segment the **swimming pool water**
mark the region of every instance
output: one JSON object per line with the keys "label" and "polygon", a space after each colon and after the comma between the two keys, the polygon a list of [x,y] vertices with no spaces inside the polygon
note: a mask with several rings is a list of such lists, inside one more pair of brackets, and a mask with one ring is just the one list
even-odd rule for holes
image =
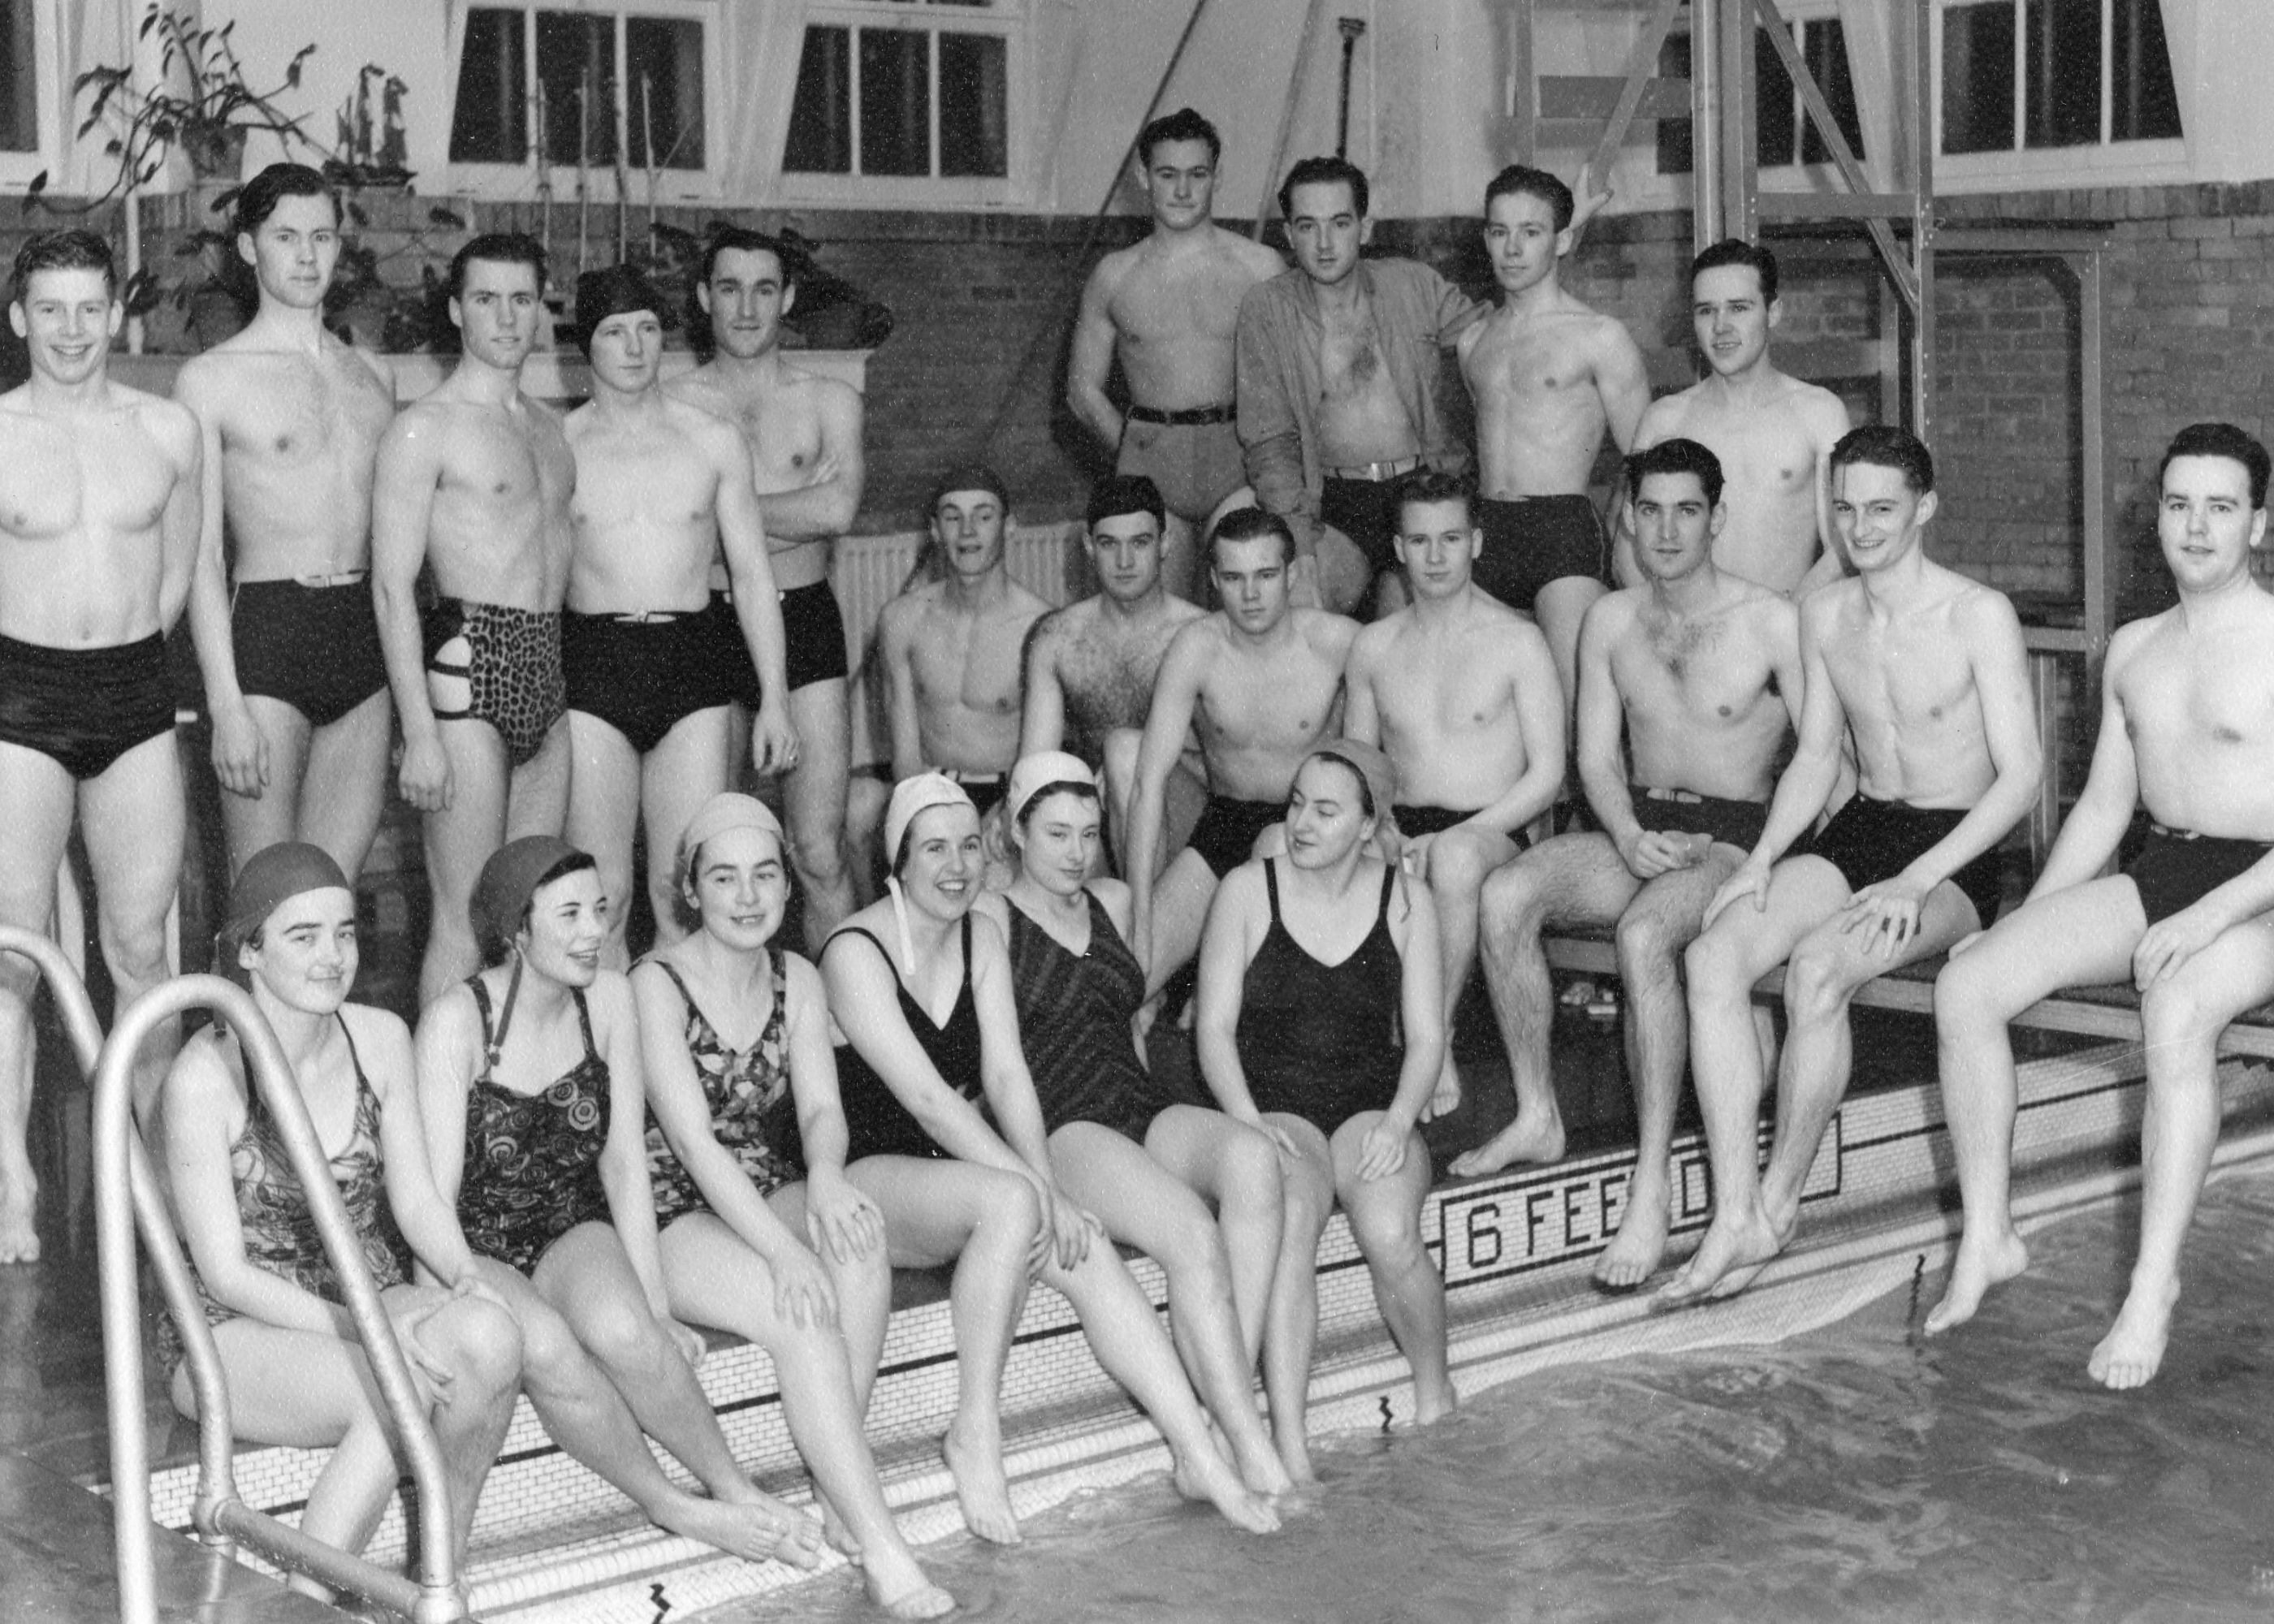
{"label": "swimming pool water", "polygon": [[[1929,1342],[1916,1329],[1941,1284],[1936,1271],[1837,1326],[1773,1346],[1635,1357],[1536,1374],[1476,1396],[1454,1420],[1425,1432],[1327,1440],[1318,1457],[1326,1483],[1273,1538],[1245,1538],[1176,1497],[1162,1477],[1084,1497],[1028,1521],[1024,1547],[1001,1552],[960,1536],[922,1553],[972,1618],[1012,1624],[1154,1624],[1154,1620],[1349,1624],[1510,1624],[1531,1620],[2209,1620],[2274,1616],[2274,1171],[2215,1183],[2189,1240],[2185,1291],[2165,1370],[2144,1391],[2112,1395],[2089,1381],[2083,1365],[2120,1301],[2137,1220],[2128,1200],[2034,1234],[2030,1274],[1994,1293],[1973,1324]],[[717,1621],[873,1619],[851,1573],[706,1615]]]}

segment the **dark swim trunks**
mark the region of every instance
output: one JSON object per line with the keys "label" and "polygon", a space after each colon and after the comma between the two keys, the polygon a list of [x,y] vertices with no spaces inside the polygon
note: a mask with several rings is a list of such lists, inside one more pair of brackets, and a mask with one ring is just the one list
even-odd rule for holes
{"label": "dark swim trunks", "polygon": [[1284,801],[1263,802],[1239,800],[1211,794],[1188,839],[1188,847],[1201,856],[1218,880],[1250,859],[1256,838],[1268,826],[1284,820],[1286,811]]}
{"label": "dark swim trunks", "polygon": [[1001,772],[967,771],[960,770],[945,770],[945,775],[964,789],[983,818],[1004,800],[1008,786],[1008,774]]}
{"label": "dark swim trunks", "polygon": [[629,618],[565,611],[561,620],[561,645],[568,706],[612,726],[642,756],[651,751],[686,717],[727,705],[734,699],[729,673],[718,658],[710,613],[708,610]]}
{"label": "dark swim trunks", "polygon": [[[1901,802],[1878,801],[1858,793],[1843,805],[1816,838],[1811,853],[1834,864],[1853,891],[1895,876],[1947,835],[1965,817],[1968,808],[1918,808]],[[1986,929],[1996,918],[2003,893],[1999,849],[1993,846],[1949,877],[1975,906],[1979,924]]]}
{"label": "dark swim trunks", "polygon": [[[491,724],[505,743],[512,766],[518,767],[536,756],[566,708],[566,687],[561,656],[561,616],[558,611],[540,612],[443,597],[425,615],[424,647],[428,672],[468,680],[471,698],[464,710],[434,710],[436,720],[473,719]],[[448,643],[463,635],[471,648],[464,665],[440,661],[437,656]]]}
{"label": "dark swim trunks", "polygon": [[784,626],[787,686],[791,691],[819,682],[847,678],[849,674],[845,628],[840,605],[831,584],[825,580],[780,592],[779,600]]}
{"label": "dark swim trunks", "polygon": [[0,637],[0,741],[37,751],[56,761],[76,780],[98,778],[129,750],[174,728],[176,710],[162,636],[156,634],[135,643],[95,648],[62,649]]}
{"label": "dark swim trunks", "polygon": [[1363,552],[1370,569],[1377,572],[1398,567],[1394,546],[1399,514],[1398,495],[1404,476],[1376,480],[1358,480],[1329,476],[1324,480],[1318,516],[1322,523],[1348,537]]}
{"label": "dark swim trunks", "polygon": [[1629,785],[1634,816],[1645,831],[1709,834],[1714,841],[1750,853],[1758,840],[1767,816],[1768,804],[1702,795],[1687,790],[1648,788],[1638,785]]}
{"label": "dark swim trunks", "polygon": [[[1393,813],[1399,832],[1408,838],[1434,835],[1467,822],[1475,816],[1475,809],[1459,810],[1432,806],[1399,804],[1393,807]],[[1507,836],[1519,851],[1525,849],[1529,844],[1527,833],[1520,828]]]}
{"label": "dark swim trunks", "polygon": [[1540,590],[1557,580],[1576,576],[1602,583],[1607,577],[1608,541],[1592,500],[1585,494],[1563,494],[1514,500],[1480,499],[1476,505],[1478,524],[1483,534],[1483,547],[1472,573],[1475,583],[1511,606],[1530,613]]}
{"label": "dark swim trunks", "polygon": [[360,575],[355,581],[313,586],[289,578],[237,583],[231,599],[231,640],[239,685],[243,694],[273,698],[293,707],[315,728],[329,726],[386,688],[388,683],[370,586]]}
{"label": "dark swim trunks", "polygon": [[2134,881],[2149,925],[2180,913],[2220,886],[2244,873],[2274,850],[2274,845],[2247,839],[2211,837],[2151,823],[2146,843],[2123,872]]}
{"label": "dark swim trunks", "polygon": [[1118,474],[1147,476],[1154,481],[1169,512],[1195,524],[1201,523],[1224,498],[1246,483],[1243,453],[1233,425],[1234,408],[1228,406],[1186,412],[1156,413],[1136,406],[1127,410],[1115,469]]}

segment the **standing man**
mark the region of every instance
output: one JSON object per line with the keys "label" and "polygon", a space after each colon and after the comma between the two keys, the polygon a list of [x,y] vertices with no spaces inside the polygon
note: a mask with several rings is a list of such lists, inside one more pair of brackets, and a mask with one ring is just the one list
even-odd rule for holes
{"label": "standing man", "polygon": [[974,464],[945,474],[930,505],[930,535],[945,572],[937,580],[915,583],[882,610],[877,627],[895,782],[930,769],[945,773],[962,784],[983,816],[1002,799],[1020,748],[1020,654],[1030,629],[1050,606],[1010,578],[1004,551],[1009,505],[1005,485],[993,470]]}
{"label": "standing man", "polygon": [[[1128,868],[1133,892],[1133,948],[1156,988],[1193,957],[1218,881],[1250,857],[1259,835],[1284,819],[1295,773],[1316,743],[1338,733],[1344,670],[1359,625],[1342,616],[1291,603],[1291,578],[1297,545],[1284,517],[1254,508],[1236,510],[1218,522],[1209,543],[1213,577],[1223,608],[1180,629],[1161,665],[1139,754]],[[1208,774],[1209,800],[1187,846],[1163,868],[1160,862],[1167,786],[1190,734],[1197,734]]]}
{"label": "standing man", "polygon": [[[373,501],[373,580],[379,624],[403,740],[399,783],[403,798],[421,812],[432,908],[419,987],[422,1008],[479,966],[468,910],[474,883],[489,856],[509,839],[562,830],[570,775],[560,619],[568,568],[575,462],[556,414],[520,390],[521,369],[537,337],[546,268],[541,246],[522,233],[493,233],[471,240],[450,262],[448,312],[463,349],[453,374],[397,417],[380,444]],[[422,625],[414,593],[422,568],[430,566],[439,596]]]}
{"label": "standing man", "polygon": [[709,586],[712,559],[723,555],[732,584],[738,646],[762,679],[750,757],[767,771],[794,763],[795,740],[787,719],[782,624],[744,444],[731,425],[660,390],[663,301],[638,272],[621,266],[581,279],[576,308],[591,370],[592,395],[563,425],[576,465],[571,560],[561,639],[572,762],[567,838],[596,858],[608,906],[606,952],[614,968],[626,964],[635,831],[645,826],[647,891],[659,941],[679,939],[675,857],[681,833],[703,803],[727,786],[734,688],[732,667],[719,658]]}
{"label": "standing man", "polygon": [[[1349,658],[1345,735],[1382,748],[1395,766],[1403,802],[1393,808],[1406,869],[1429,883],[1437,913],[1446,1033],[1476,959],[1479,896],[1487,878],[1525,848],[1526,825],[1549,808],[1562,784],[1564,765],[1563,706],[1552,658],[1539,628],[1472,583],[1472,568],[1481,543],[1461,480],[1434,470],[1411,476],[1401,487],[1397,555],[1412,595],[1412,604],[1359,632]],[[1458,1104],[1460,1086],[1449,1041],[1430,1110],[1441,1115]]]}
{"label": "standing man", "polygon": [[[1301,574],[1314,578],[1319,601],[1340,612],[1356,607],[1371,583],[1395,568],[1396,481],[1419,466],[1464,473],[1470,459],[1443,408],[1443,352],[1485,314],[1484,309],[1426,265],[1403,259],[1362,259],[1371,230],[1365,174],[1341,158],[1311,157],[1294,165],[1278,194],[1297,267],[1252,289],[1241,302],[1237,329],[1238,427],[1258,506],[1284,519],[1294,535]],[[1320,551],[1321,536],[1329,530],[1348,538],[1365,558],[1362,575]]]}
{"label": "standing man", "polygon": [[1478,583],[1509,605],[1535,616],[1554,653],[1569,713],[1576,695],[1578,630],[1587,608],[1608,590],[1609,539],[1587,492],[1606,432],[1623,454],[1630,448],[1650,395],[1642,354],[1623,326],[1571,296],[1560,287],[1561,261],[1572,251],[1575,205],[1571,191],[1552,174],[1511,164],[1487,184],[1484,241],[1503,301],[1489,319],[1462,335],[1459,364],[1476,404],[1484,549],[1475,572]]}
{"label": "standing man", "polygon": [[[1025,654],[1020,756],[1063,748],[1103,767],[1111,839],[1125,865],[1139,748],[1162,663],[1177,632],[1206,612],[1165,590],[1163,571],[1165,530],[1163,502],[1152,479],[1142,475],[1117,475],[1101,482],[1092,492],[1087,513],[1086,545],[1100,589],[1096,595],[1042,616],[1029,632]],[[1171,772],[1165,816],[1169,849],[1181,846],[1207,793],[1195,751]]]}
{"label": "standing man", "polygon": [[[322,308],[340,251],[338,199],[320,172],[302,164],[275,163],[245,184],[235,204],[236,249],[259,282],[259,312],[245,328],[181,367],[175,396],[197,416],[202,431],[203,533],[188,607],[205,687],[230,871],[270,845],[299,840],[324,849],[352,880],[367,853],[386,801],[392,715],[369,578],[373,480],[380,440],[395,413],[393,382],[380,363],[326,331]],[[234,589],[224,555],[225,538],[234,548]]]}
{"label": "standing man", "polygon": [[1488,988],[1510,1061],[1518,1113],[1507,1129],[1451,1163],[1462,1177],[1562,1157],[1565,1139],[1549,1071],[1553,988],[1540,937],[1549,928],[1614,925],[1625,1001],[1626,1055],[1638,1110],[1638,1157],[1616,1237],[1595,1265],[1595,1280],[1615,1289],[1638,1286],[1655,1270],[1666,1247],[1671,1214],[1671,1138],[1690,1044],[1680,955],[1699,931],[1707,902],[1758,842],[1803,682],[1796,609],[1774,591],[1719,570],[1712,554],[1728,520],[1720,462],[1698,441],[1670,438],[1628,458],[1629,505],[1645,583],[1605,596],[1588,612],[1581,635],[1577,750],[1581,776],[1600,830],[1551,838],[1494,875],[1484,886],[1482,939]]}
{"label": "standing man", "polygon": [[[2007,598],[1926,558],[1924,532],[1936,513],[1932,461],[1924,445],[1902,428],[1872,425],[1851,431],[1832,452],[1833,514],[1855,576],[1813,591],[1799,606],[1804,688],[1796,755],[1779,779],[1764,832],[1706,907],[1704,931],[1686,951],[1693,1071],[1707,1144],[1715,1212],[1697,1252],[1660,1296],[1672,1304],[1740,1291],[1792,1238],[1806,1173],[1849,1081],[1852,1056],[1848,1008],[1853,991],[1869,979],[1944,950],[1995,918],[2000,891],[1998,845],[2035,802],[2043,765],[2019,621]],[[1764,1062],[1751,1011],[1754,981],[1789,959],[1784,989],[1789,1030],[1780,1057],[1774,1142],[1766,1174],[1756,1159]],[[1807,855],[1783,856],[1825,807],[1840,771],[1843,733],[1853,741],[1860,787],[1825,825]]]}
{"label": "standing man", "polygon": [[1711,448],[1726,471],[1728,518],[1714,543],[1717,568],[1794,597],[1841,574],[1838,554],[1829,545],[1829,453],[1849,427],[1848,410],[1832,392],[1781,372],[1770,357],[1771,335],[1781,320],[1777,260],[1769,250],[1731,238],[1710,246],[1694,259],[1690,278],[1694,333],[1709,374],[1688,388],[1650,403],[1634,439],[1641,447],[1683,436]]}
{"label": "standing man", "polygon": [[[1191,600],[1198,586],[1196,542],[1208,515],[1245,480],[1234,408],[1234,342],[1239,307],[1246,290],[1285,268],[1276,252],[1213,222],[1210,211],[1223,144],[1213,124],[1187,107],[1147,124],[1138,139],[1139,177],[1154,222],[1147,238],[1103,258],[1084,286],[1065,392],[1069,410],[1118,453],[1116,473],[1148,477],[1160,490],[1167,515],[1160,571],[1171,593]],[[1117,410],[1106,390],[1117,359],[1132,401],[1126,410]]]}
{"label": "standing man", "polygon": [[[863,481],[862,400],[850,386],[788,364],[781,350],[782,320],[795,303],[791,255],[777,239],[742,227],[717,230],[706,248],[696,291],[715,351],[707,364],[674,384],[671,393],[735,425],[748,445],[784,628],[789,716],[798,748],[782,778],[791,860],[801,882],[808,944],[816,949],[855,906],[846,838],[847,776],[851,746],[847,653],[842,615],[829,578],[835,539],[850,530],[859,509]],[[730,630],[740,612],[719,609],[722,651],[731,660],[740,642]],[[751,677],[743,701],[762,709],[764,697]]]}
{"label": "standing man", "polygon": [[[90,231],[34,234],[14,259],[10,319],[31,364],[28,380],[0,399],[0,923],[46,934],[55,915],[57,876],[76,813],[93,868],[102,952],[122,1008],[168,976],[166,921],[177,891],[186,816],[163,636],[184,606],[200,541],[200,425],[185,408],[109,381],[109,344],[124,320],[109,245]],[[38,974],[19,956],[0,956],[0,1265],[37,1260],[36,1185],[26,1144],[36,1048],[31,1012]],[[146,1045],[134,1072],[134,1106],[146,1120],[170,1060],[170,1042]]]}
{"label": "standing man", "polygon": [[[2093,1379],[2119,1390],[2145,1384],[2159,1369],[2179,1293],[2179,1253],[2215,1148],[2220,1119],[2216,1045],[2231,1019],[2274,996],[2274,936],[2264,915],[2274,906],[2274,600],[2253,580],[2252,559],[2266,538],[2269,453],[2233,425],[2195,424],[2173,439],[2160,470],[2159,538],[2180,596],[2175,607],[2119,629],[2105,660],[2102,724],[2090,776],[2025,905],[1984,936],[1959,944],[1937,983],[1935,1000],[1942,1086],[1966,1221],[1946,1294],[1925,1320],[1931,1335],[1970,1319],[1986,1289],[2024,1269],[2029,1254],[2011,1219],[2009,1182],[2016,1086],[2008,1022],[2029,1004],[2069,986],[2129,979],[2138,985],[2147,1067],[2140,1244],[2122,1309],[2087,1364]],[[2147,843],[2124,872],[2102,877],[2138,804],[2151,819]]]}

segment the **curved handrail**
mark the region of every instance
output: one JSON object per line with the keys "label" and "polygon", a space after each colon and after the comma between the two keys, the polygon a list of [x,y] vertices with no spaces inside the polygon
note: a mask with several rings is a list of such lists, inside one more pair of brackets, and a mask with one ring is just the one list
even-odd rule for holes
{"label": "curved handrail", "polygon": [[[146,1238],[163,1231],[151,1244],[169,1302],[184,1336],[198,1398],[201,1469],[197,1522],[210,1541],[239,1535],[286,1564],[406,1613],[418,1624],[451,1624],[468,1616],[456,1583],[452,1521],[440,1452],[292,1074],[271,1028],[247,992],[217,975],[187,975],[154,989],[121,1013],[94,1068],[93,1119],[99,1266],[104,1326],[117,1575],[123,1624],[156,1624],[147,1441],[142,1409],[143,1363],[133,1228],[125,1219],[130,1198]],[[404,1452],[419,1497],[418,1580],[414,1583],[315,1541],[237,1501],[230,1465],[231,1445],[226,1386],[207,1327],[131,1118],[130,1071],[135,1057],[158,1024],[194,1007],[210,1010],[239,1038],[253,1086],[277,1126]]]}

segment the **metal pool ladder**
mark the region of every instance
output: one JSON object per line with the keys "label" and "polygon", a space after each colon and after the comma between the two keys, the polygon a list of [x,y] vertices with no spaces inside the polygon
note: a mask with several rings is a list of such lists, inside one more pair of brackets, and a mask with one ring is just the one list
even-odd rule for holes
{"label": "metal pool ladder", "polygon": [[[470,1616],[456,1582],[450,1509],[440,1452],[294,1079],[273,1032],[247,992],[215,975],[177,976],[126,1008],[105,1042],[86,990],[58,947],[42,936],[0,926],[0,948],[32,959],[55,994],[80,1067],[93,1077],[94,1164],[117,1578],[122,1624],[157,1624],[136,1239],[138,1227],[182,1339],[197,1398],[200,1467],[192,1520],[202,1543],[227,1555],[240,1541],[272,1561],[394,1610],[418,1624],[454,1624]],[[158,1024],[195,1007],[212,1011],[239,1038],[252,1084],[276,1124],[403,1449],[418,1498],[418,1577],[415,1582],[316,1539],[242,1502],[234,1483],[228,1391],[213,1337],[131,1112],[130,1071],[134,1057]]]}

